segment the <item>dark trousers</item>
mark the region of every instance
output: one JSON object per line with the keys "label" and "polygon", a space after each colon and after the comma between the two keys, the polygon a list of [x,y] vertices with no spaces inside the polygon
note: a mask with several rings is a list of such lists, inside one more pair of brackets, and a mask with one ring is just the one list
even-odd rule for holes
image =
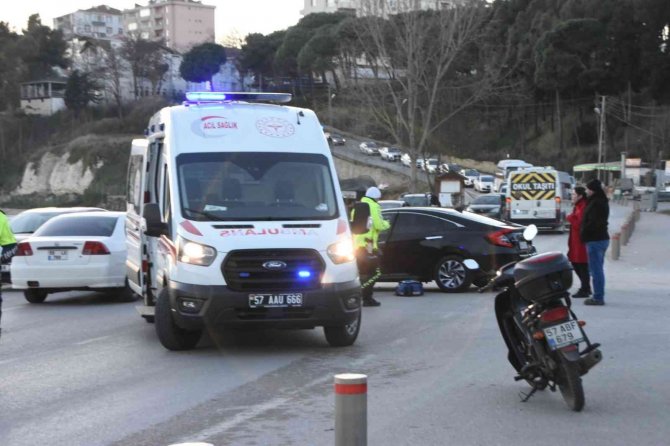
{"label": "dark trousers", "polygon": [[381,275],[381,271],[379,267],[379,259],[377,255],[369,254],[365,248],[358,248],[356,251],[357,264],[359,272],[363,300],[368,300],[372,298],[373,294],[373,287],[377,280]]}
{"label": "dark trousers", "polygon": [[572,263],[573,268],[575,272],[579,278],[581,283],[580,290],[589,293],[591,293],[590,279],[588,263]]}

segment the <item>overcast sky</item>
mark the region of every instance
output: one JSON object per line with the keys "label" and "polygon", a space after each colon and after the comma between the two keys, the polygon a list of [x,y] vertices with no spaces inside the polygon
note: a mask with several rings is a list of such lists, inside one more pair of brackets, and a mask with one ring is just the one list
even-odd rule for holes
{"label": "overcast sky", "polygon": [[[235,31],[243,36],[249,33],[256,32],[268,34],[276,30],[284,29],[295,24],[301,18],[300,11],[304,5],[304,0],[203,0],[204,4],[216,6],[215,19],[217,41]],[[86,9],[103,4],[120,10],[133,8],[135,4],[147,5],[149,0],[21,0],[15,1],[3,0],[3,7],[0,13],[0,21],[8,22],[13,29],[18,32],[26,26],[28,18],[31,14],[39,13],[43,24],[53,27],[53,18],[71,13],[79,9]],[[5,3],[11,2],[11,6]]]}

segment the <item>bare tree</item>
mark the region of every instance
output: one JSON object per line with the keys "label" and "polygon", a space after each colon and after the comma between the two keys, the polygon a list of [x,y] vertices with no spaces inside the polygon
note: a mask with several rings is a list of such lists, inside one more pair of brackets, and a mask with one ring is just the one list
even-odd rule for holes
{"label": "bare tree", "polygon": [[145,88],[144,81],[148,79],[152,87],[152,93],[155,93],[158,84],[162,84],[163,79],[168,67],[165,61],[165,45],[163,41],[150,41],[133,34],[124,37],[124,43],[119,53],[129,65],[132,76],[134,93],[136,99],[143,95]]}
{"label": "bare tree", "polygon": [[[370,61],[370,55],[374,56],[371,64],[374,74],[372,79],[360,80],[353,86],[379,125],[400,143],[408,147],[412,159],[424,158],[435,132],[449,120],[493,91],[503,78],[498,60],[505,60],[498,47],[495,52],[490,45],[485,45],[485,25],[489,17],[489,10],[483,0],[460,0],[447,8],[432,10],[419,10],[415,0],[360,0],[363,18],[358,20],[357,32],[359,49]],[[417,188],[417,165],[412,163],[412,190]]]}
{"label": "bare tree", "polygon": [[244,45],[246,41],[244,36],[236,29],[232,29],[229,33],[221,38],[218,43],[227,48],[236,48],[241,49],[243,45]]}
{"label": "bare tree", "polygon": [[123,109],[122,80],[124,72],[128,71],[123,59],[120,54],[120,50],[111,45],[103,47],[102,62],[102,66],[106,75],[101,78],[102,84],[107,92],[111,95],[114,100],[116,106],[119,119],[123,119]]}

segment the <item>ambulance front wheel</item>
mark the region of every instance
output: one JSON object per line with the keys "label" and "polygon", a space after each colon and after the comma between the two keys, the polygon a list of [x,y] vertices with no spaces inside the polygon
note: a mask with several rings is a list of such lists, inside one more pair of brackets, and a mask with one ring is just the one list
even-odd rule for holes
{"label": "ambulance front wheel", "polygon": [[191,331],[182,329],[175,324],[172,314],[168,290],[164,288],[158,296],[155,309],[155,324],[156,332],[161,343],[168,350],[176,351],[189,350],[195,348],[200,339],[202,334],[202,330]]}
{"label": "ambulance front wheel", "polygon": [[331,347],[339,347],[350,346],[356,341],[360,328],[362,311],[359,309],[357,318],[349,324],[341,326],[324,326],[324,333],[327,341]]}

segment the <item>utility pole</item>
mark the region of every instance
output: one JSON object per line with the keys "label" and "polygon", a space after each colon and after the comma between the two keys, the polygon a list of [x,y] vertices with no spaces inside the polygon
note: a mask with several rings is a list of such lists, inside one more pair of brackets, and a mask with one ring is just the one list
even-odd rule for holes
{"label": "utility pole", "polygon": [[603,95],[601,98],[601,106],[595,108],[596,114],[597,112],[600,118],[599,122],[600,130],[599,128],[598,151],[598,179],[602,180],[602,172],[603,164],[606,158],[605,123],[605,116],[606,96]]}

